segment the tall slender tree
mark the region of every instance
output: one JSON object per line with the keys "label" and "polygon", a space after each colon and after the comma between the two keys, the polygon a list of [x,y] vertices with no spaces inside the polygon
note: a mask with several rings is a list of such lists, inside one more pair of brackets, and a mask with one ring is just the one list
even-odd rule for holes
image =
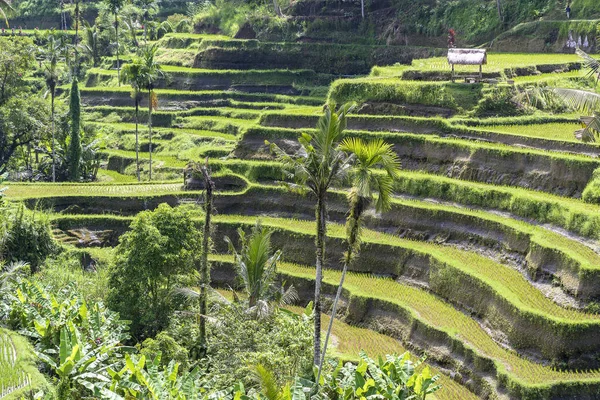
{"label": "tall slender tree", "polygon": [[69,179],[72,181],[79,181],[81,174],[80,164],[82,151],[81,140],[81,133],[80,96],[77,78],[74,76],[70,93],[70,103],[69,112],[71,123],[71,131],[68,156],[68,165]]}
{"label": "tall slender tree", "polygon": [[43,69],[45,78],[45,82],[51,99],[51,122],[52,140],[51,144],[52,160],[52,181],[56,182],[56,166],[55,133],[55,106],[56,88],[61,74],[61,70],[59,64],[59,59],[63,50],[60,41],[56,40],[53,36],[49,36],[47,46],[42,50],[42,54],[45,59],[43,63]]}
{"label": "tall slender tree", "polygon": [[140,52],[140,58],[142,65],[142,74],[143,88],[148,92],[148,123],[149,145],[149,179],[152,180],[152,152],[153,148],[152,137],[152,111],[158,109],[158,99],[154,90],[155,84],[156,81],[163,76],[160,64],[156,62],[155,55],[158,47],[155,43],[155,45],[143,47]]}
{"label": "tall slender tree", "polygon": [[80,0],[75,0],[74,18],[75,22],[75,33],[73,45],[74,49],[74,75],[78,77],[79,71],[79,54],[78,50],[79,44],[79,36],[80,4]]}
{"label": "tall slender tree", "polygon": [[115,36],[116,50],[117,72],[117,76],[120,87],[120,70],[119,49],[118,20],[118,14],[124,4],[124,0],[104,0],[110,12],[114,16]]}
{"label": "tall slender tree", "polygon": [[367,142],[359,138],[346,138],[341,142],[340,149],[350,155],[353,159],[352,186],[348,194],[349,210],[346,227],[346,235],[347,249],[343,259],[343,268],[340,282],[333,305],[331,316],[324,343],[323,354],[320,360],[317,378],[317,384],[320,378],[334,319],[336,315],[337,305],[342,292],[344,280],[349,266],[359,253],[361,242],[361,229],[363,221],[363,214],[372,201],[374,191],[378,192],[375,208],[378,213],[390,209],[391,198],[393,191],[393,180],[398,177],[400,166],[400,161],[392,146],[380,139]]}
{"label": "tall slender tree", "polygon": [[205,192],[205,219],[204,224],[199,267],[200,271],[200,312],[199,339],[200,355],[205,356],[207,348],[206,323],[207,317],[208,290],[210,283],[210,265],[208,261],[208,257],[210,250],[211,221],[213,210],[213,200],[215,185],[212,180],[207,157],[205,164],[199,167],[204,180]]}
{"label": "tall slender tree", "polygon": [[143,64],[139,58],[134,58],[131,63],[125,64],[120,78],[123,83],[131,84],[132,90],[132,96],[134,100],[135,108],[135,140],[136,162],[136,172],[137,180],[140,181],[139,147],[139,133],[138,129],[139,123],[139,109],[142,93],[142,88],[144,87]]}
{"label": "tall slender tree", "polygon": [[344,176],[350,167],[350,161],[344,152],[338,148],[347,124],[347,116],[356,106],[349,103],[340,107],[337,112],[333,109],[333,105],[325,107],[324,115],[319,119],[316,132],[312,133],[303,133],[299,139],[300,149],[296,155],[289,155],[275,144],[270,142],[271,150],[283,164],[284,170],[288,172],[288,177],[295,180],[298,184],[306,185],[316,198],[316,269],[314,303],[314,365],[319,365],[321,357],[321,296],[322,272],[325,262],[325,244],[327,228],[327,190]]}

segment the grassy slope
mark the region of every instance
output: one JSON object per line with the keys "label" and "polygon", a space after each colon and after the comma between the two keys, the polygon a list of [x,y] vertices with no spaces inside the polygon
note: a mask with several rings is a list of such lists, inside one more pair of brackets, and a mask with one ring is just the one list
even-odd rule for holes
{"label": "grassy slope", "polygon": [[[17,400],[21,398],[31,391],[35,392],[41,390],[48,392],[49,388],[49,384],[44,377],[38,370],[35,364],[36,358],[30,344],[21,336],[11,331],[0,328],[0,387],[4,388],[9,387],[14,387],[25,382],[30,383],[23,387],[10,392],[7,396],[3,397],[4,400]],[[14,348],[16,359],[13,360],[11,354]]]}

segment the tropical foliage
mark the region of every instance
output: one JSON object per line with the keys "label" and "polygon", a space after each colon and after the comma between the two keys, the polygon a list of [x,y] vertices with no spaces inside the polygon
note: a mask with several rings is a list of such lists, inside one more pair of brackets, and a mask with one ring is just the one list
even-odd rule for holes
{"label": "tropical foliage", "polygon": [[281,251],[273,251],[271,245],[271,236],[273,232],[257,223],[248,237],[242,228],[237,229],[241,245],[239,254],[230,238],[225,237],[235,261],[237,275],[240,281],[248,302],[248,311],[260,317],[269,314],[272,310],[272,305],[279,306],[292,303],[298,300],[295,289],[291,285],[286,291],[283,287],[278,287],[275,282],[277,277],[277,263],[281,257]]}

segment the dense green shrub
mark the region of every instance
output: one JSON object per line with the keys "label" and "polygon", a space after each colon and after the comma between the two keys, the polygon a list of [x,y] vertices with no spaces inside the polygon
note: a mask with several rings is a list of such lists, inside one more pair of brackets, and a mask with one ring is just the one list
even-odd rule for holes
{"label": "dense green shrub", "polygon": [[516,116],[525,114],[527,111],[523,105],[516,101],[515,97],[517,93],[513,87],[507,86],[497,86],[485,90],[485,95],[478,103],[474,110],[474,114],[481,117],[498,116]]}
{"label": "dense green shrub", "polygon": [[154,212],[146,211],[138,214],[130,226],[131,230],[122,236],[116,251],[116,259],[110,273],[110,291],[108,295],[108,303],[111,308],[119,312],[122,317],[132,321],[131,332],[137,338],[151,337],[166,327],[170,316],[181,305],[181,300],[171,294],[176,285],[186,283],[186,276],[192,272],[199,254],[200,234],[195,225],[189,212],[181,208],[172,208],[166,204],[160,204]]}
{"label": "dense green shrub", "polygon": [[[310,376],[312,371],[312,321],[308,315],[297,316],[284,310],[277,311],[265,318],[259,319],[246,311],[246,306],[234,303],[217,303],[212,307],[208,327],[208,347],[207,356],[211,364],[208,378],[217,387],[228,387],[239,381],[251,387],[257,384],[252,378],[253,367],[259,364],[274,372],[278,384],[282,385],[291,380],[296,376]],[[196,318],[179,315],[171,320],[170,334],[187,349],[195,346],[197,335],[197,327]]]}
{"label": "dense green shrub", "polygon": [[36,271],[48,256],[57,251],[57,246],[53,238],[49,221],[48,216],[41,212],[27,210],[24,205],[21,204],[0,210],[0,222],[4,226],[6,238],[3,253],[0,257],[12,262],[21,261],[26,262],[30,264],[32,271]]}
{"label": "dense green shrub", "polygon": [[331,86],[329,94],[329,99],[341,104],[345,102],[352,101],[361,103],[369,101],[415,104],[421,104],[431,106],[439,106],[453,108],[458,108],[457,102],[447,90],[445,84],[436,82],[423,82],[392,80],[365,80],[354,79],[352,80],[339,80],[334,82]]}

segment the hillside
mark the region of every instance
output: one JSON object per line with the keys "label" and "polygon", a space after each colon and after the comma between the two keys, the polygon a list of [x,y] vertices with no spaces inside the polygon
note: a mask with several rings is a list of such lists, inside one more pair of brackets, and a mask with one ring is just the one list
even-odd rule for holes
{"label": "hillside", "polygon": [[[562,1],[368,1],[365,22],[360,18],[360,3],[309,0],[281,5],[282,17],[273,17],[271,4],[205,3],[188,16],[189,7],[170,2],[150,13],[144,1],[113,10],[87,2],[75,28],[63,32],[29,29],[0,36],[0,157],[0,368],[0,397],[31,387],[47,398],[307,400],[312,392],[329,399],[396,398],[397,391],[428,399],[597,399],[600,392],[600,127],[593,58],[600,7],[590,0],[573,0],[573,20],[566,20]],[[485,65],[447,65],[446,28],[456,28],[459,45],[489,45]],[[570,30],[589,39],[591,56],[564,48]],[[32,3],[14,3],[16,18],[37,18]],[[323,375],[318,376],[321,351],[325,351]],[[52,23],[56,9],[40,11]],[[332,318],[331,341],[322,348]]]}

